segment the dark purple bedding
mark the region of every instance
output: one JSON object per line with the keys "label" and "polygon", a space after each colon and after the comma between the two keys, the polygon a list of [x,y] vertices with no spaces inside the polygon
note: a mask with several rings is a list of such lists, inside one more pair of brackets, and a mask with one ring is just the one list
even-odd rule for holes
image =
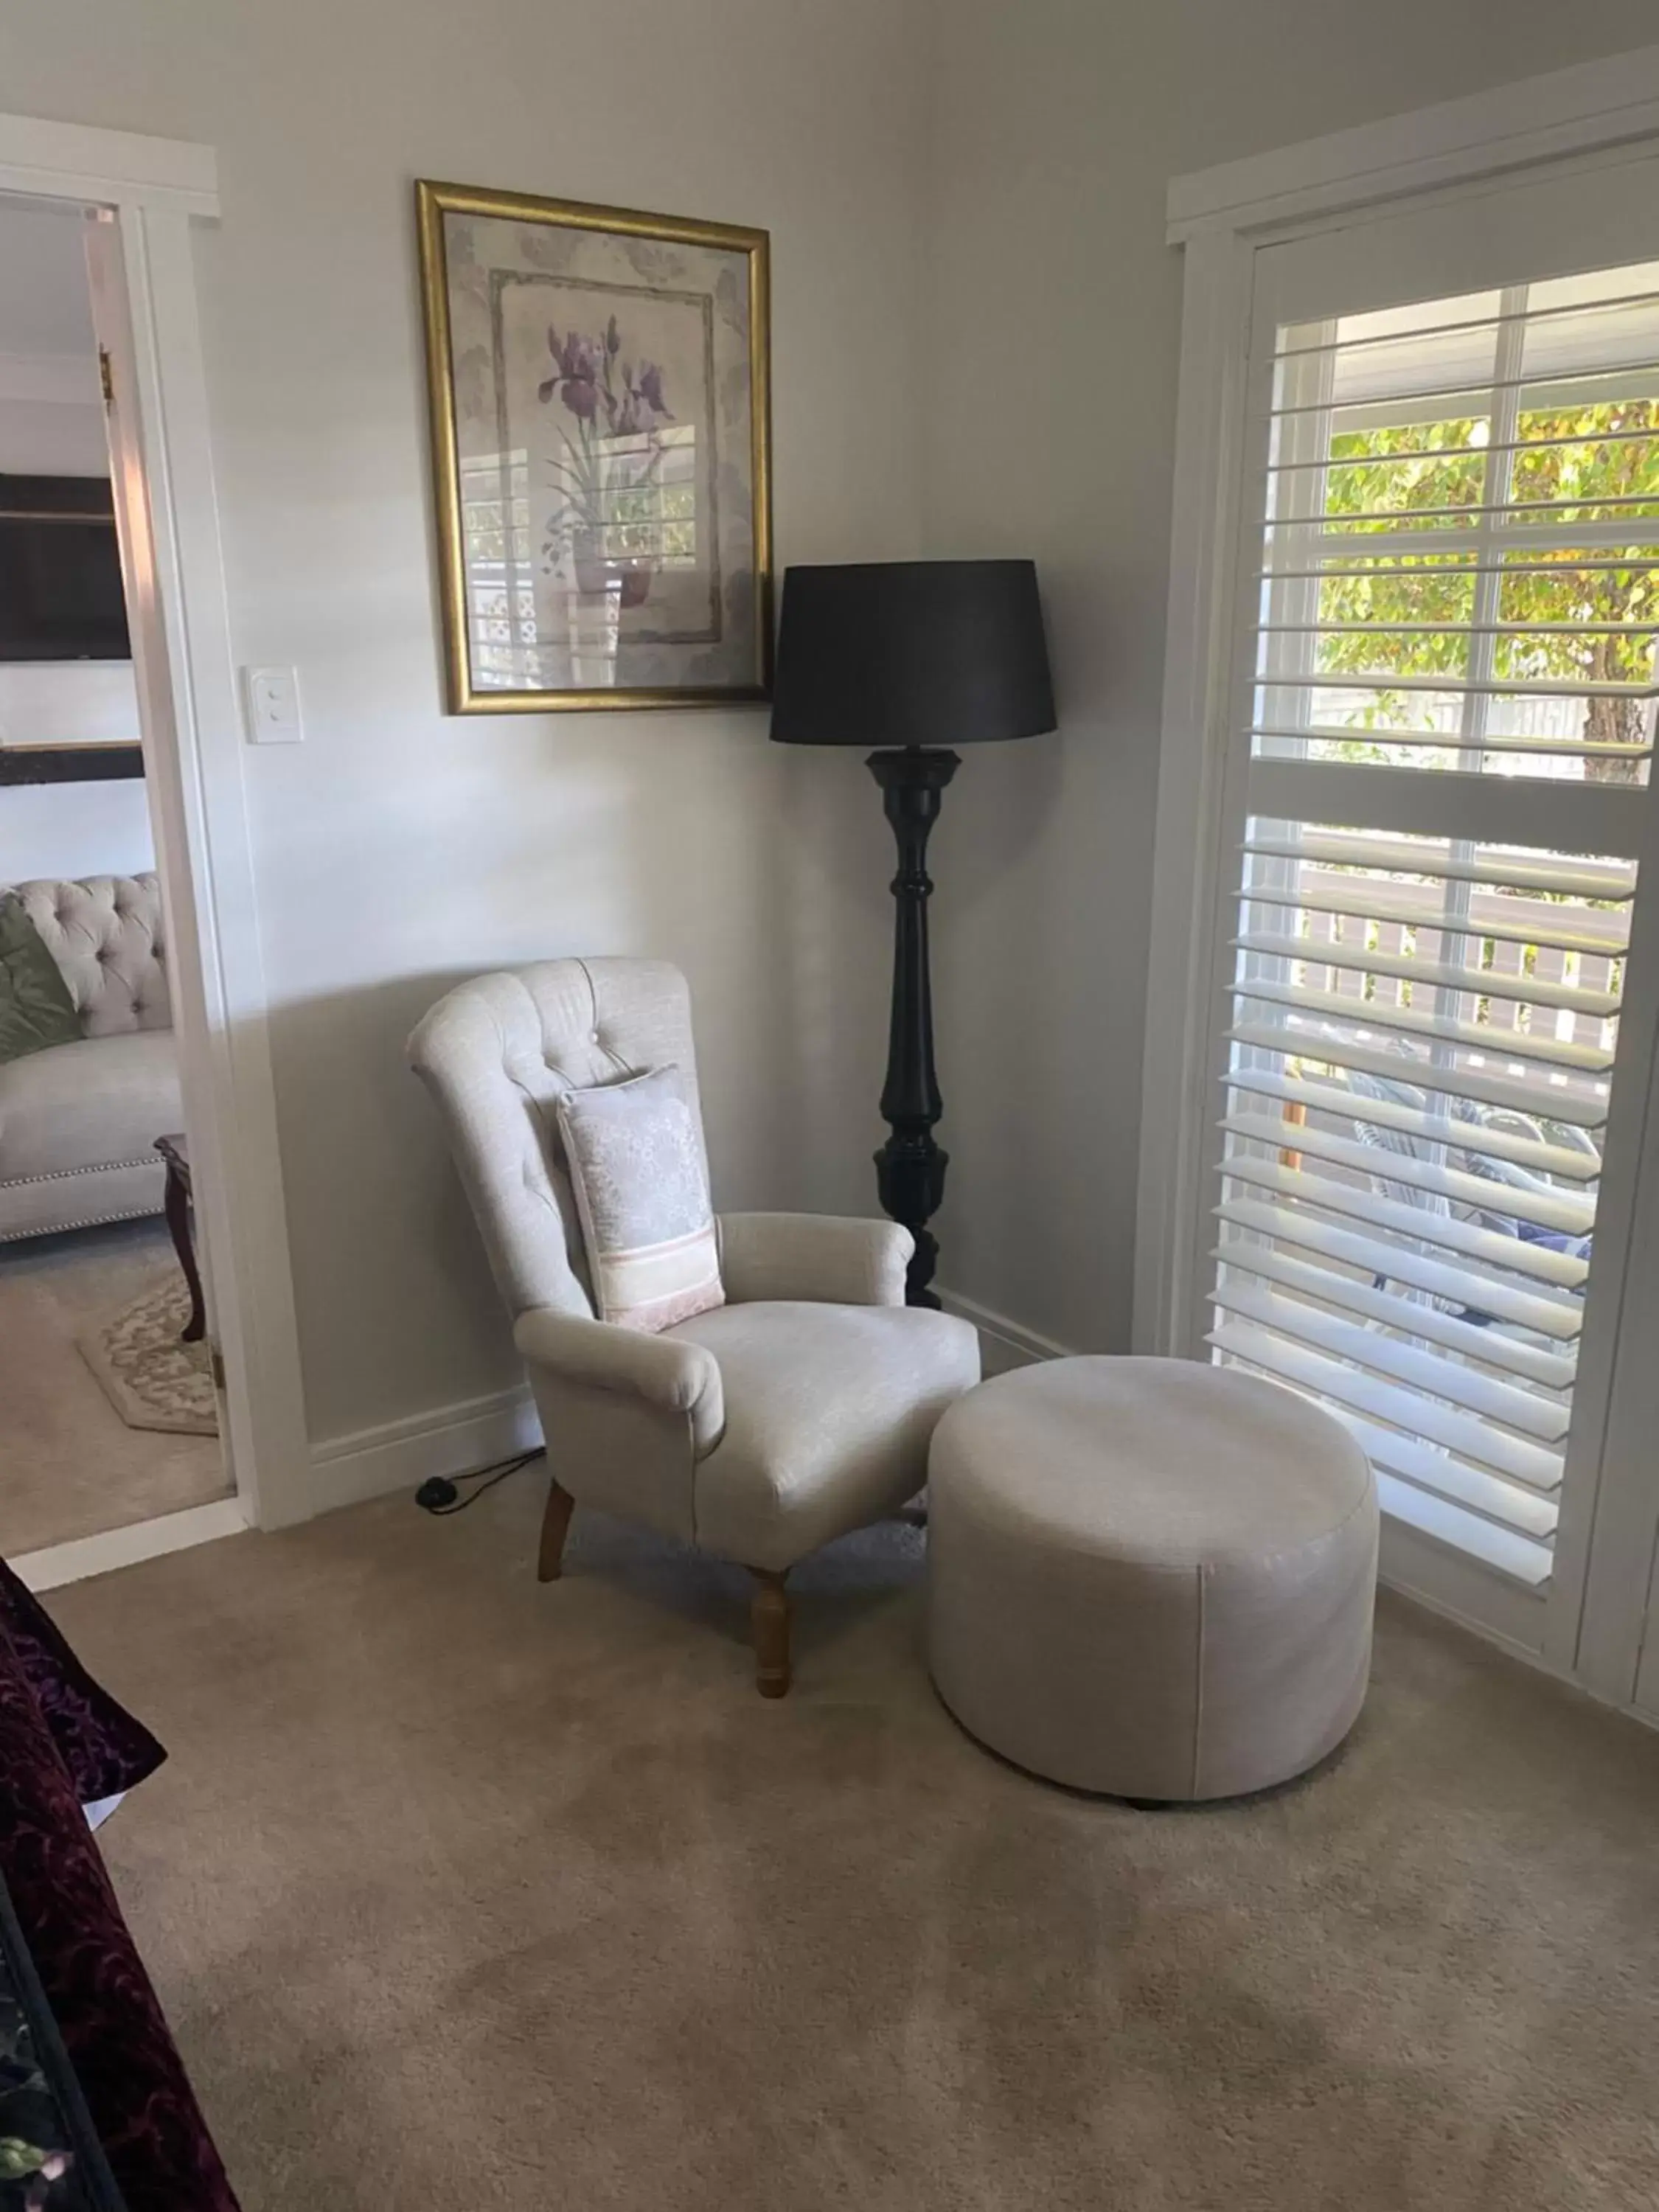
{"label": "dark purple bedding", "polygon": [[166,1755],[153,1737],[88,1675],[39,1604],[0,1561],[0,1874],[112,2174],[131,2212],[238,2212],[234,2198],[118,1903],[82,1805],[130,1788],[152,1772]]}

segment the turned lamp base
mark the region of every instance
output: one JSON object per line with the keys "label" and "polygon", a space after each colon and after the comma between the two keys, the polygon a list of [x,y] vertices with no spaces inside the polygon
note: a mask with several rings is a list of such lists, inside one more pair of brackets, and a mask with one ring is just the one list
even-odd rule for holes
{"label": "turned lamp base", "polygon": [[942,1203],[948,1158],[932,1133],[943,1112],[933,1058],[927,903],[933,886],[925,867],[928,838],[940,811],[943,793],[960,764],[957,754],[941,748],[909,747],[873,752],[866,763],[884,793],[884,810],[897,842],[898,866],[891,886],[896,906],[889,1060],[879,1108],[891,1133],[875,1156],[879,1200],[886,1213],[911,1231],[916,1243],[907,1279],[907,1304],[938,1309],[940,1301],[931,1287],[939,1246],[927,1224]]}

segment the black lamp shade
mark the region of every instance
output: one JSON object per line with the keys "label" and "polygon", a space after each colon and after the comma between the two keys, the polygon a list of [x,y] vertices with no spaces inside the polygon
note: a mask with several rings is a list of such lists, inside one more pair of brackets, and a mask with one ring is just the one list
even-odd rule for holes
{"label": "black lamp shade", "polygon": [[1027,560],[794,565],[785,575],[771,726],[771,738],[781,743],[890,747],[933,747],[1025,738],[1054,729],[1055,719],[1035,566]]}

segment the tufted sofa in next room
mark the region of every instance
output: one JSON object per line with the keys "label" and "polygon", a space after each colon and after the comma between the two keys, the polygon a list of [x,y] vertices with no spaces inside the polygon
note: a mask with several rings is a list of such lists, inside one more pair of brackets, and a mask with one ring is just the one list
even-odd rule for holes
{"label": "tufted sofa in next room", "polygon": [[146,873],[135,878],[100,876],[76,880],[33,880],[13,885],[68,985],[81,1022],[82,1038],[0,1065],[0,1242],[161,1212],[166,1170],[153,1148],[157,1138],[183,1127],[158,879]]}

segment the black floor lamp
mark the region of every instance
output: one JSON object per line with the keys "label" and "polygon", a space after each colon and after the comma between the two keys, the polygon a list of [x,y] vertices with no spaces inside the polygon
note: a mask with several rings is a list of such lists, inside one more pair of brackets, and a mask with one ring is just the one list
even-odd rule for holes
{"label": "black floor lamp", "polygon": [[1053,729],[1054,713],[1035,567],[1025,560],[793,566],[785,574],[771,738],[787,744],[877,745],[868,758],[897,841],[896,939],[888,1067],[879,1109],[891,1133],[875,1157],[881,1206],[916,1237],[907,1285],[909,1304],[938,1307],[931,1285],[938,1244],[927,1225],[941,1204],[948,1157],[932,1135],[942,1111],[933,1056],[927,902],[933,887],[925,866],[928,837],[959,759],[951,744],[1023,738]]}

